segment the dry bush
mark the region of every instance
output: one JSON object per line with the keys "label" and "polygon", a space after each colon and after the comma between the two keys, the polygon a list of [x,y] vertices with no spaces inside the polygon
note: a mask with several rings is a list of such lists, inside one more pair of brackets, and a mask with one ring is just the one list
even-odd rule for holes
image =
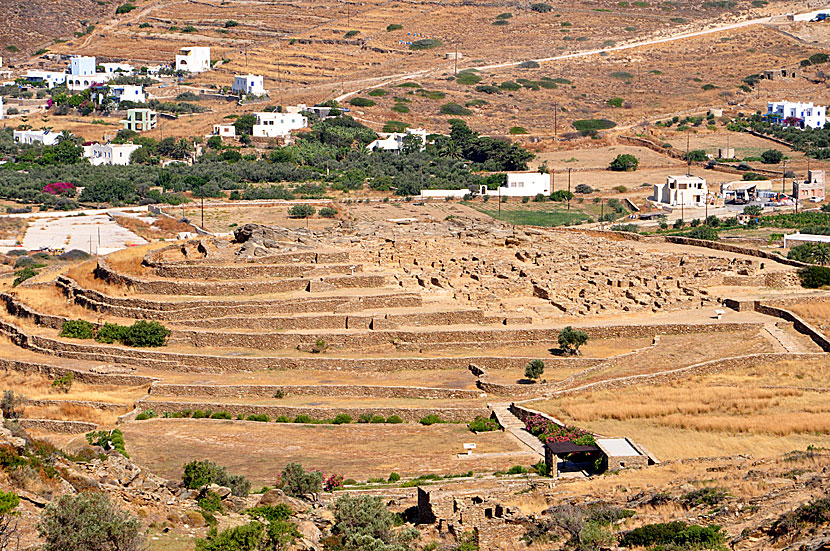
{"label": "dry bush", "polygon": [[43,406],[23,406],[23,418],[46,419],[50,419],[68,421],[79,421],[93,423],[99,425],[110,425],[114,424],[119,416],[129,410],[129,406],[125,406],[123,411],[105,411],[87,406],[82,406],[77,404],[65,403],[66,404]]}
{"label": "dry bush", "polygon": [[151,224],[134,217],[120,216],[114,216],[113,218],[118,224],[149,241],[161,239],[173,239],[181,232],[192,232],[196,230],[189,224],[168,218],[164,216],[158,218]]}

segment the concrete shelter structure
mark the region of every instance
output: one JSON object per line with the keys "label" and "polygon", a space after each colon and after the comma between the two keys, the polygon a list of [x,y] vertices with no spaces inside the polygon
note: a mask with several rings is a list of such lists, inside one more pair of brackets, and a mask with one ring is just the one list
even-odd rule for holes
{"label": "concrete shelter structure", "polygon": [[254,112],[256,119],[252,133],[254,137],[262,137],[269,138],[284,137],[294,130],[308,127],[308,119],[298,114],[270,112]]}
{"label": "concrete shelter structure", "polygon": [[793,180],[793,198],[798,201],[812,201],[817,202],[825,200],[825,170],[809,170],[807,180],[803,181]]}
{"label": "concrete shelter structure", "polygon": [[203,47],[193,46],[180,49],[175,58],[175,68],[179,71],[186,71],[194,73],[209,71],[211,67],[210,62],[210,47]]}
{"label": "concrete shelter structure", "polygon": [[654,184],[652,200],[657,203],[672,206],[678,206],[692,207],[705,206],[709,190],[705,179],[701,177],[686,175],[668,176],[665,184]]}

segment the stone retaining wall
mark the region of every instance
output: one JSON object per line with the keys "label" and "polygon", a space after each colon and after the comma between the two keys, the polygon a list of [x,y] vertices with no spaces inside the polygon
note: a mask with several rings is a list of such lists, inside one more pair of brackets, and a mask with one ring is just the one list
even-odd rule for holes
{"label": "stone retaining wall", "polygon": [[758,301],[755,304],[754,309],[761,313],[778,317],[793,323],[795,330],[808,336],[825,352],[830,352],[830,339],[820,331],[795,314],[785,309],[771,306]]}
{"label": "stone retaining wall", "polygon": [[203,281],[147,280],[120,273],[111,268],[104,258],[100,258],[94,273],[96,277],[114,285],[128,286],[138,293],[155,295],[223,296],[253,295],[297,291],[319,292],[340,289],[377,288],[387,284],[387,278],[383,275],[353,275],[293,278],[270,280],[220,281],[209,282]]}
{"label": "stone retaining wall", "polygon": [[379,309],[422,306],[422,298],[416,293],[391,291],[385,294],[342,297],[332,297],[310,296],[301,298],[266,300],[229,300],[213,301],[203,300],[181,301],[160,301],[135,298],[114,297],[95,290],[83,288],[70,278],[62,275],[56,279],[57,286],[76,304],[92,311],[121,317],[163,321],[172,321],[195,318],[219,318],[228,316],[263,315],[282,313],[353,312],[369,309]]}
{"label": "stone retaining wall", "polygon": [[306,264],[260,264],[236,266],[208,265],[178,266],[163,265],[154,269],[155,275],[159,277],[186,280],[199,280],[203,281],[215,279],[226,280],[248,280],[260,278],[294,278],[311,277],[327,275],[349,275],[362,272],[364,267],[360,264],[334,264],[328,265]]}
{"label": "stone retaining wall", "polygon": [[224,264],[214,263],[209,259],[203,259],[170,261],[163,259],[166,253],[175,250],[181,250],[190,247],[197,247],[201,244],[199,240],[190,240],[183,243],[175,244],[150,251],[143,257],[142,265],[155,268],[170,267],[202,266],[206,264],[210,266],[233,266],[239,264],[293,264],[297,263],[320,264],[340,264],[349,263],[349,253],[342,251],[333,251],[307,250],[286,252],[260,257],[238,257],[233,259],[233,263]]}
{"label": "stone retaining wall", "polygon": [[123,411],[133,409],[133,405],[123,404],[118,404],[96,401],[70,400],[50,399],[28,399],[24,398],[21,403],[22,406],[43,407],[70,405],[106,411]]}
{"label": "stone retaining wall", "polygon": [[6,306],[8,313],[18,318],[30,320],[37,325],[59,330],[61,329],[63,325],[69,318],[54,315],[44,314],[36,311],[7,293],[1,293],[0,298]]}
{"label": "stone retaining wall", "polygon": [[340,396],[388,398],[456,399],[472,399],[481,397],[482,392],[478,390],[452,389],[444,388],[358,385],[336,385],[330,384],[308,385],[196,385],[155,383],[151,389],[152,396],[199,396],[222,397],[273,397],[279,390],[289,395]]}
{"label": "stone retaining wall", "polygon": [[77,434],[90,432],[97,429],[97,425],[91,423],[76,421],[69,421],[46,419],[17,419],[16,421],[20,427],[29,430],[67,434]]}
{"label": "stone retaining wall", "polygon": [[681,236],[664,236],[665,241],[677,244],[694,246],[729,252],[762,258],[774,261],[778,263],[800,268],[808,266],[808,264],[788,259],[788,258],[765,251],[721,242],[689,238]]}
{"label": "stone retaining wall", "polygon": [[0,358],[0,370],[13,371],[28,374],[36,374],[45,376],[49,378],[56,378],[71,373],[76,381],[89,384],[100,384],[118,386],[136,386],[145,385],[150,386],[156,379],[151,377],[125,374],[103,374],[44,364]]}
{"label": "stone retaining wall", "polygon": [[416,408],[394,407],[361,408],[349,407],[310,407],[272,406],[241,404],[215,404],[204,402],[189,402],[157,401],[153,400],[142,402],[146,409],[152,409],[160,415],[166,412],[194,411],[199,410],[217,412],[226,412],[233,416],[244,415],[244,416],[262,414],[268,415],[272,420],[280,416],[286,416],[292,419],[298,415],[304,414],[313,419],[332,419],[339,414],[349,414],[355,422],[363,414],[390,416],[397,415],[407,422],[416,422],[422,418],[432,414],[437,415],[443,420],[451,422],[470,422],[478,416],[489,416],[489,410],[485,407],[450,408],[432,407]]}

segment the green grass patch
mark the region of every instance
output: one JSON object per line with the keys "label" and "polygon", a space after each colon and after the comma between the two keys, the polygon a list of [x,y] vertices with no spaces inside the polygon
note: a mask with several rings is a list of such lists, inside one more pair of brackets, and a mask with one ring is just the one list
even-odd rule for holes
{"label": "green grass patch", "polygon": [[381,97],[387,95],[387,91],[381,88],[377,88],[370,91],[369,91],[367,95],[375,97]]}
{"label": "green grass patch", "polygon": [[442,105],[440,108],[440,113],[444,115],[461,116],[468,116],[472,114],[470,110],[465,107],[453,102]]}
{"label": "green grass patch", "polygon": [[[502,209],[500,219],[515,225],[527,225],[549,227],[569,225],[574,225],[589,220],[590,216],[583,212],[573,209],[569,211],[564,209],[546,210],[508,210]],[[475,206],[473,207],[477,210],[494,218],[498,218],[499,214],[497,209],[485,209]]]}
{"label": "green grass patch", "polygon": [[480,82],[482,79],[480,76],[472,72],[465,72],[467,71],[458,73],[456,80],[459,84],[466,85],[474,85]]}
{"label": "green grass patch", "polygon": [[437,39],[422,39],[412,43],[410,46],[410,50],[425,50],[434,48],[438,47],[442,45],[441,41]]}

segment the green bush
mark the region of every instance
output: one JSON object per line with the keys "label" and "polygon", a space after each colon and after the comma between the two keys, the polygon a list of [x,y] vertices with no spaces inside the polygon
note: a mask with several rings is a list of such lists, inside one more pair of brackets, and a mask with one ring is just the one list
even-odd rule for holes
{"label": "green bush", "polygon": [[454,102],[450,102],[441,106],[439,112],[444,115],[461,116],[468,116],[472,114],[472,111]]}
{"label": "green bush", "polygon": [[800,270],[798,273],[799,278],[803,287],[815,289],[830,285],[830,268],[821,266],[810,266]]}
{"label": "green bush", "polygon": [[293,423],[300,423],[307,424],[312,422],[312,421],[309,415],[305,414],[299,414],[294,418]]}
{"label": "green bush", "polygon": [[359,97],[354,97],[349,100],[349,104],[356,107],[373,107],[376,103],[372,100],[367,98]]}
{"label": "green bush", "polygon": [[528,132],[524,127],[518,126],[517,126],[509,128],[509,133],[512,135],[521,135],[528,134]]}
{"label": "green bush", "polygon": [[387,95],[387,91],[385,89],[381,88],[375,88],[368,92],[368,95],[374,97],[381,97]]}
{"label": "green bush", "polygon": [[728,497],[728,493],[725,489],[717,487],[706,487],[684,494],[679,500],[688,507],[693,507],[701,504],[711,506],[716,505]]}
{"label": "green bush", "polygon": [[89,491],[73,495],[65,495],[49,504],[42,514],[37,526],[38,535],[43,539],[43,551],[73,551],[86,550],[109,551],[139,551],[145,549],[142,525],[137,519],[112,503],[105,493]]}
{"label": "green bush", "polygon": [[247,509],[244,512],[253,518],[258,519],[262,519],[271,522],[290,519],[293,515],[293,511],[289,506],[283,503],[279,503],[275,505],[263,505]]}
{"label": "green bush", "polygon": [[476,432],[487,432],[492,431],[499,430],[500,426],[496,420],[481,416],[477,417],[470,423],[468,425],[469,430]]}
{"label": "green bush", "polygon": [[281,415],[275,418],[275,423],[288,423],[292,421],[288,417],[284,415]]}
{"label": "green bush", "polygon": [[350,30],[345,33],[344,38],[351,38],[356,36],[360,34],[360,31],[356,30]]}
{"label": "green bush", "polygon": [[288,463],[280,475],[280,488],[288,495],[294,497],[314,497],[322,491],[323,474],[319,471],[305,471],[301,464],[297,463]]}
{"label": "green bush", "polygon": [[540,378],[544,371],[545,367],[544,361],[540,359],[535,359],[530,361],[527,365],[525,369],[525,377],[534,380]]}
{"label": "green bush", "polygon": [[688,232],[687,236],[693,239],[698,239],[712,241],[717,241],[719,238],[718,231],[714,227],[708,226],[699,226],[694,228]]}
{"label": "green bush", "polygon": [[208,491],[202,496],[197,498],[197,503],[202,510],[210,513],[221,512],[222,510],[222,501],[220,496],[216,492]]}
{"label": "green bush", "polygon": [[640,162],[634,155],[628,154],[620,154],[609,164],[609,169],[613,171],[636,171]]}
{"label": "green bush", "polygon": [[334,218],[337,214],[338,211],[334,208],[330,207],[324,207],[319,210],[319,215],[324,218]]}
{"label": "green bush", "polygon": [[106,323],[100,328],[99,328],[95,336],[95,340],[102,343],[111,344],[118,342],[123,341],[126,334],[127,327],[111,323]]}
{"label": "green bush", "polygon": [[781,163],[784,158],[784,154],[780,151],[775,149],[770,149],[765,151],[761,154],[762,162],[765,164],[777,164]]}
{"label": "green bush", "polygon": [[420,419],[419,422],[421,424],[427,426],[434,424],[438,424],[445,423],[445,421],[441,419],[438,415],[434,414],[430,414]]}
{"label": "green bush", "polygon": [[552,11],[552,7],[548,4],[544,3],[535,3],[530,6],[530,10],[540,13],[546,13]]}
{"label": "green bush", "polygon": [[[22,269],[15,272],[15,278],[13,281],[13,287],[15,287],[27,280],[38,275],[39,272],[31,267],[26,267]],[[10,112],[12,108],[10,108],[8,114],[12,114]]]}
{"label": "green bush", "polygon": [[391,424],[399,424],[403,423],[403,419],[397,415],[392,415],[386,419],[386,423]]}
{"label": "green bush", "polygon": [[63,375],[54,379],[51,386],[65,393],[68,393],[74,381],[74,373],[68,372]]}
{"label": "green bush", "polygon": [[442,45],[442,41],[435,39],[422,39],[414,42],[410,45],[410,50],[423,50],[430,49],[438,47]]}
{"label": "green bush", "polygon": [[456,82],[463,85],[472,85],[476,84],[482,80],[480,76],[473,72],[459,72],[456,78]]}
{"label": "green bush", "polygon": [[136,6],[130,3],[124,3],[116,8],[116,15],[119,15],[128,13],[133,10],[136,9]]}
{"label": "green bush", "polygon": [[233,418],[228,412],[222,411],[221,412],[217,412],[213,413],[210,417],[212,419],[225,420],[229,420]]}
{"label": "green bush", "polygon": [[305,204],[298,204],[293,206],[289,209],[288,214],[290,218],[307,218],[313,216],[317,210],[313,206]]}
{"label": "green bush", "polygon": [[388,482],[392,483],[397,482],[401,479],[401,477],[398,473],[393,471],[394,472],[391,472],[388,478]]}
{"label": "green bush", "polygon": [[126,328],[122,340],[125,345],[136,347],[160,347],[165,345],[167,339],[171,333],[167,328],[157,321],[151,321],[141,320]]}
{"label": "green bush", "polygon": [[269,422],[270,420],[269,416],[265,414],[252,414],[247,416],[246,420],[248,421],[263,422]]}
{"label": "green bush", "polygon": [[612,107],[619,108],[623,106],[624,100],[624,99],[619,97],[615,97],[610,99],[606,102]]}
{"label": "green bush", "polygon": [[521,85],[513,81],[506,81],[499,85],[502,90],[513,91],[521,90],[522,86]]}
{"label": "green bush", "polygon": [[146,420],[157,417],[157,416],[154,410],[150,409],[149,409],[137,415],[135,419],[138,421]]}
{"label": "green bush", "polygon": [[196,410],[193,414],[192,418],[197,419],[210,418],[212,412],[208,410],[209,411],[200,410]]}
{"label": "green bush", "polygon": [[679,544],[678,545],[689,546],[683,548],[718,548],[725,540],[726,535],[719,525],[713,525],[705,527],[697,525],[687,525],[679,520],[667,523],[650,524],[635,529],[623,536],[620,541],[620,546],[627,547]]}
{"label": "green bush", "polygon": [[229,488],[234,496],[243,497],[247,496],[250,491],[250,481],[242,475],[232,475],[228,473],[226,468],[208,460],[192,461],[184,466],[182,481],[186,489],[199,490],[214,483]]}
{"label": "green bush", "polygon": [[826,265],[830,263],[830,243],[806,243],[796,246],[790,249],[788,253],[787,258],[801,262],[812,264]]}
{"label": "green bush", "polygon": [[333,424],[348,424],[352,422],[352,418],[349,414],[341,413],[336,416],[333,421]]}
{"label": "green bush", "polygon": [[403,26],[399,24],[389,24],[386,28],[387,33],[388,32],[392,32],[394,31],[403,29]]}
{"label": "green bush", "polygon": [[63,323],[60,334],[61,337],[81,339],[92,339],[94,336],[94,326],[92,323],[85,320],[68,320]]}
{"label": "green bush", "polygon": [[572,123],[577,130],[584,135],[595,134],[597,131],[614,128],[617,124],[612,121],[604,119],[588,119],[586,120],[577,120]]}

